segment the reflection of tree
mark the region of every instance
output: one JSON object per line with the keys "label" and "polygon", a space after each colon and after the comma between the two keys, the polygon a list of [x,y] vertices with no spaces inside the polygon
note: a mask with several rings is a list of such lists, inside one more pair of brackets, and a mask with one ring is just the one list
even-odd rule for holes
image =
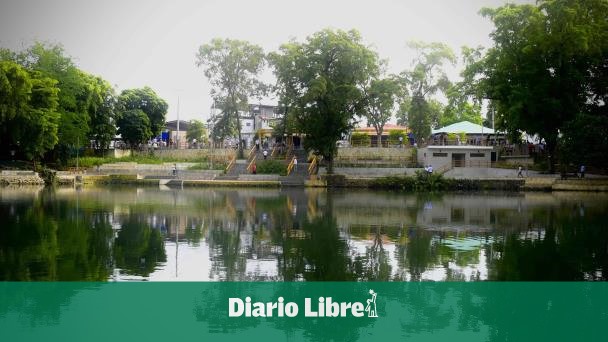
{"label": "reflection of tree", "polygon": [[31,203],[21,202],[9,204],[0,203],[0,215],[5,221],[0,232],[0,280],[21,281],[25,280],[32,281],[50,280],[67,281],[81,280],[102,281],[107,279],[110,273],[110,253],[109,242],[112,236],[112,231],[108,216],[100,212],[79,210],[72,201],[45,203],[47,193],[43,193],[43,197]]}
{"label": "reflection of tree", "polygon": [[412,281],[418,281],[422,280],[422,274],[426,271],[428,267],[437,263],[438,259],[436,246],[431,245],[432,237],[432,233],[421,228],[411,228],[407,230],[407,243],[397,246],[396,253],[399,267],[404,270],[408,270]]}
{"label": "reflection of tree", "polygon": [[500,241],[491,245],[492,252],[489,263],[490,279],[495,280],[545,280],[549,281],[564,280],[608,280],[608,232],[605,228],[605,222],[601,213],[605,208],[589,209],[587,215],[582,215],[579,206],[574,208],[563,206],[559,208],[538,209],[531,214],[532,218],[528,230],[521,232],[510,232]]}
{"label": "reflection of tree", "polygon": [[358,280],[373,281],[389,281],[391,274],[391,266],[389,263],[389,256],[385,248],[382,240],[383,236],[381,226],[371,226],[372,233],[372,245],[366,247],[366,253],[362,256],[356,256],[354,262]]}
{"label": "reflection of tree", "polygon": [[143,216],[135,215],[130,215],[122,224],[114,245],[114,253],[117,267],[123,269],[123,272],[134,275],[147,276],[154,270],[158,262],[162,262],[166,261],[166,255],[164,247],[164,242],[159,230],[151,228]]}
{"label": "reflection of tree", "polygon": [[246,257],[242,254],[241,237],[241,232],[243,223],[242,216],[242,211],[237,211],[236,216],[235,228],[233,229],[223,221],[218,221],[213,224],[213,228],[210,230],[209,241],[210,256],[212,264],[210,273],[212,277],[217,276],[221,279],[230,281],[243,280],[246,267]]}

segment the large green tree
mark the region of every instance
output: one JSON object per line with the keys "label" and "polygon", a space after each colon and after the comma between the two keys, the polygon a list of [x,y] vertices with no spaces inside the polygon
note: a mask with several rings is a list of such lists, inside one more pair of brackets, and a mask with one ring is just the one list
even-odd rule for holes
{"label": "large green tree", "polygon": [[404,71],[401,74],[411,96],[411,100],[402,103],[398,114],[400,123],[408,125],[417,140],[430,136],[433,121],[437,122],[438,120],[433,118],[431,111],[434,107],[429,105],[430,98],[439,91],[445,92],[449,88],[451,84],[443,69],[444,65],[447,63],[455,64],[456,60],[454,53],[448,46],[442,43],[427,43],[414,41],[407,44],[416,54],[412,69]]}
{"label": "large green tree", "polygon": [[60,115],[60,119],[58,131],[58,143],[54,150],[52,158],[58,158],[64,162],[71,156],[73,149],[88,145],[89,124],[90,120],[89,111],[92,98],[91,76],[77,68],[71,59],[60,45],[49,45],[41,43],[36,43],[18,56],[22,64],[29,69],[37,71],[50,78],[57,80],[57,86],[60,90],[57,110]]}
{"label": "large green tree", "polygon": [[91,99],[88,110],[90,118],[89,129],[89,138],[94,144],[94,148],[104,151],[109,148],[110,143],[114,138],[116,134],[116,121],[118,112],[117,101],[117,97],[111,85],[106,81],[98,77],[91,77],[89,82],[91,91]]}
{"label": "large green tree", "polygon": [[257,79],[265,64],[265,56],[262,48],[258,46],[242,40],[223,39],[215,38],[210,43],[200,46],[196,59],[196,65],[204,68],[204,73],[212,87],[211,94],[221,113],[214,118],[214,137],[226,135],[236,130],[239,140],[239,156],[243,156],[243,149],[239,111],[247,111],[249,98],[257,96],[265,91],[265,86]]}
{"label": "large green tree", "polygon": [[131,89],[123,90],[118,100],[121,110],[126,111],[138,109],[147,115],[149,122],[152,136],[156,136],[160,134],[165,124],[165,118],[168,108],[168,104],[154,92],[154,90],[149,87],[145,87],[143,88]]}
{"label": "large green tree", "polygon": [[483,58],[469,66],[473,71],[470,78],[478,87],[485,98],[489,99],[496,110],[496,125],[516,135],[523,131],[538,135],[545,140],[548,153],[550,169],[554,170],[557,142],[561,131],[581,113],[592,113],[596,115],[606,115],[605,103],[607,98],[606,81],[608,42],[608,2],[601,0],[578,1],[574,0],[540,1],[535,5],[507,5],[494,9],[485,8],[480,12],[494,23],[495,29],[490,35],[494,43]]}
{"label": "large green tree", "polygon": [[337,150],[336,142],[353,127],[354,116],[362,111],[364,103],[363,86],[378,74],[378,57],[376,53],[363,44],[359,33],[355,30],[347,31],[325,29],[308,37],[305,42],[300,44],[293,42],[283,45],[273,59],[278,62],[273,63],[279,84],[289,96],[290,108],[294,112],[298,130],[306,135],[305,144],[307,149],[323,156],[328,163],[328,173],[333,172],[333,159]]}
{"label": "large green tree", "polygon": [[403,94],[403,89],[398,81],[392,78],[386,78],[382,79],[375,79],[370,82],[369,86],[363,88],[364,96],[364,103],[363,112],[368,124],[374,127],[377,135],[378,146],[380,147],[382,133],[386,124],[392,117],[395,111],[397,99]]}
{"label": "large green tree", "polygon": [[60,115],[57,111],[59,90],[56,86],[57,82],[35,71],[29,71],[15,62],[9,61],[0,61],[0,125],[2,132],[2,149],[6,152],[12,150],[20,152],[27,158],[35,161],[47,151],[53,148],[58,143],[58,128]]}
{"label": "large green tree", "polygon": [[141,109],[132,109],[121,113],[118,123],[118,132],[122,138],[130,147],[132,149],[144,143],[152,137],[152,133],[150,127],[150,121],[147,115]]}
{"label": "large green tree", "polygon": [[207,140],[207,132],[204,123],[198,120],[191,120],[186,134],[187,141],[193,141],[193,139],[196,139],[198,143],[205,143]]}

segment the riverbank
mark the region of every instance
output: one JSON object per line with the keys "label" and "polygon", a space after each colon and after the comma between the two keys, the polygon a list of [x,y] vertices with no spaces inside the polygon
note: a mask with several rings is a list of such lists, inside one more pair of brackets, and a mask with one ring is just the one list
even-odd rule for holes
{"label": "riverbank", "polygon": [[[608,178],[600,178],[572,179],[562,180],[557,177],[499,178],[449,178],[436,175],[429,177],[422,175],[404,175],[380,177],[356,177],[337,174],[313,176],[304,178],[298,186],[303,187],[336,188],[358,188],[412,191],[481,191],[487,190],[508,191],[575,191],[608,192]],[[271,175],[249,175],[232,179],[221,177],[214,178],[207,175],[198,180],[190,174],[188,178],[172,177],[153,177],[134,174],[110,174],[106,175],[96,174],[89,175],[85,174],[71,175],[62,174],[57,177],[58,184],[64,186],[85,185],[120,185],[186,187],[290,187],[294,186],[292,182],[287,182],[282,177]],[[29,184],[27,183],[11,183],[15,184]]]}
{"label": "riverbank", "polygon": [[2,170],[0,173],[0,185],[44,185],[45,183],[43,179],[37,173],[32,171],[8,170]]}

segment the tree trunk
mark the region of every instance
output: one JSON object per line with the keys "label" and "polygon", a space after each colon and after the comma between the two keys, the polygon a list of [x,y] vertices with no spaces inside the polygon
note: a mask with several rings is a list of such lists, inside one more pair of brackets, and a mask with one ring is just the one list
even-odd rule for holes
{"label": "tree trunk", "polygon": [[552,174],[555,172],[556,155],[557,149],[557,142],[556,144],[557,139],[552,137],[553,138],[548,138],[544,140],[546,140],[546,144],[547,160],[549,169],[549,173]]}
{"label": "tree trunk", "polygon": [[327,161],[327,174],[333,174],[333,155],[329,155],[331,156],[324,156],[324,157]]}
{"label": "tree trunk", "polygon": [[236,112],[237,127],[238,133],[238,154],[237,154],[239,159],[243,159],[244,157],[244,155],[242,143],[241,128],[241,124],[239,114],[237,110]]}

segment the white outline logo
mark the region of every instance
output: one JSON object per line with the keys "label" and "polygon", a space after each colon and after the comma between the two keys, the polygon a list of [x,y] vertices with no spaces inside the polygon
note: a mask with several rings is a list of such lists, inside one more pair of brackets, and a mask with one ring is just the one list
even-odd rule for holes
{"label": "white outline logo", "polygon": [[370,288],[369,293],[372,297],[371,299],[367,299],[367,305],[365,309],[365,310],[368,314],[368,317],[373,318],[378,318],[376,304],[377,293],[372,289],[371,290]]}

